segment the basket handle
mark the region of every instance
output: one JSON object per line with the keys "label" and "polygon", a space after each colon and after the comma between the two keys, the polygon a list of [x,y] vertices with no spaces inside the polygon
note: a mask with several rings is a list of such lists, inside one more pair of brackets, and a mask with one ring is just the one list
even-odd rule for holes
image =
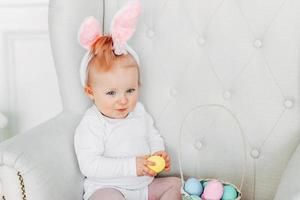
{"label": "basket handle", "polygon": [[[244,162],[241,180],[241,182],[238,188],[239,188],[240,192],[242,189],[245,177],[246,167],[247,158],[246,151],[246,142],[245,135],[240,122],[239,121],[232,111],[225,107],[225,106],[218,104],[202,104],[204,105],[199,105],[194,107],[187,112],[183,119],[183,122],[185,121],[189,114],[190,113],[194,110],[200,108],[207,107],[211,107],[220,108],[228,112],[232,117],[238,125],[239,128],[242,135],[243,144],[244,148]],[[182,122],[181,125],[179,138],[179,142],[178,155],[179,167],[182,185],[184,185],[184,180],[183,176],[182,163],[181,154],[180,149],[181,151],[182,130],[183,128],[183,124]]]}

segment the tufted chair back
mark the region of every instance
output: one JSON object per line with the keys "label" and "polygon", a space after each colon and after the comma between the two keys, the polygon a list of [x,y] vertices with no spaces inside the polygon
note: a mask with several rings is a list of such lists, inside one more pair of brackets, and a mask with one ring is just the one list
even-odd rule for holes
{"label": "tufted chair back", "polygon": [[[137,31],[129,43],[140,56],[141,66],[141,100],[154,118],[156,125],[165,139],[167,146],[167,150],[171,153],[173,168],[171,173],[179,176],[180,170],[178,162],[180,157],[184,177],[217,178],[234,183],[238,186],[243,186],[242,190],[244,199],[273,199],[282,174],[300,139],[299,85],[300,75],[299,70],[300,46],[300,0],[213,0],[207,1],[191,0],[187,1],[177,0],[141,0],[143,8]],[[108,32],[112,16],[128,0],[50,0],[49,20],[51,41],[61,94],[63,101],[64,112],[70,111],[82,114],[91,103],[84,95],[79,78],[79,64],[84,51],[77,43],[77,33],[79,25],[86,16],[93,15],[103,24],[104,32]]]}

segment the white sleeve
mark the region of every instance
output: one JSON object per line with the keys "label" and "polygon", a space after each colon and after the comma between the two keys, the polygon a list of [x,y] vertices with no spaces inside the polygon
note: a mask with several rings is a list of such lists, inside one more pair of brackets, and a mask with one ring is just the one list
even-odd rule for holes
{"label": "white sleeve", "polygon": [[148,140],[151,150],[151,154],[152,154],[158,151],[164,151],[165,149],[164,145],[164,141],[162,137],[159,133],[156,127],[155,127],[153,119],[150,114],[146,113],[145,112],[146,116],[148,132]]}
{"label": "white sleeve", "polygon": [[77,128],[75,132],[74,141],[74,145],[76,154],[80,169],[83,175],[87,177],[108,178],[120,177],[125,176],[136,176],[136,157],[124,158],[103,157],[104,147],[104,128],[102,124],[92,119],[83,119]]}

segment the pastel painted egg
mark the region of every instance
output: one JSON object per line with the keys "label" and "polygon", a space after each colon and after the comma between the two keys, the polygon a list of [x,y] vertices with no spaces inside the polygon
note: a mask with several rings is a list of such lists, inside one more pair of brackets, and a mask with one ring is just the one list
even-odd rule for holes
{"label": "pastel painted egg", "polygon": [[201,200],[201,198],[200,197],[195,195],[191,195],[190,198],[190,200]]}
{"label": "pastel painted egg", "polygon": [[222,198],[223,194],[223,184],[217,180],[213,180],[209,181],[204,189],[203,193],[201,197],[202,199],[213,200],[220,200]]}
{"label": "pastel painted egg", "polygon": [[193,195],[200,196],[203,190],[203,188],[200,182],[195,178],[190,178],[185,182],[184,187],[184,189],[188,194]]}
{"label": "pastel painted egg", "polygon": [[148,160],[155,163],[155,165],[149,165],[146,167],[148,167],[157,173],[161,172],[165,167],[165,160],[160,156],[152,156],[147,159]]}
{"label": "pastel painted egg", "polygon": [[235,188],[229,185],[225,185],[224,187],[224,191],[223,195],[222,200],[233,200],[237,198],[237,192]]}
{"label": "pastel painted egg", "polygon": [[205,185],[207,185],[208,181],[201,181],[203,188],[207,186]]}
{"label": "pastel painted egg", "polygon": [[190,196],[183,196],[182,200],[190,200]]}

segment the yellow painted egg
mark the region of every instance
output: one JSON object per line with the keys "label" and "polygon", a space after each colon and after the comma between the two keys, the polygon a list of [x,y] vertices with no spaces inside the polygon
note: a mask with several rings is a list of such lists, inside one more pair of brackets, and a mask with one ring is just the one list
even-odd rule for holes
{"label": "yellow painted egg", "polygon": [[148,167],[157,173],[161,172],[165,167],[165,160],[160,156],[152,156],[147,159],[148,160],[155,163],[155,165],[148,165]]}

